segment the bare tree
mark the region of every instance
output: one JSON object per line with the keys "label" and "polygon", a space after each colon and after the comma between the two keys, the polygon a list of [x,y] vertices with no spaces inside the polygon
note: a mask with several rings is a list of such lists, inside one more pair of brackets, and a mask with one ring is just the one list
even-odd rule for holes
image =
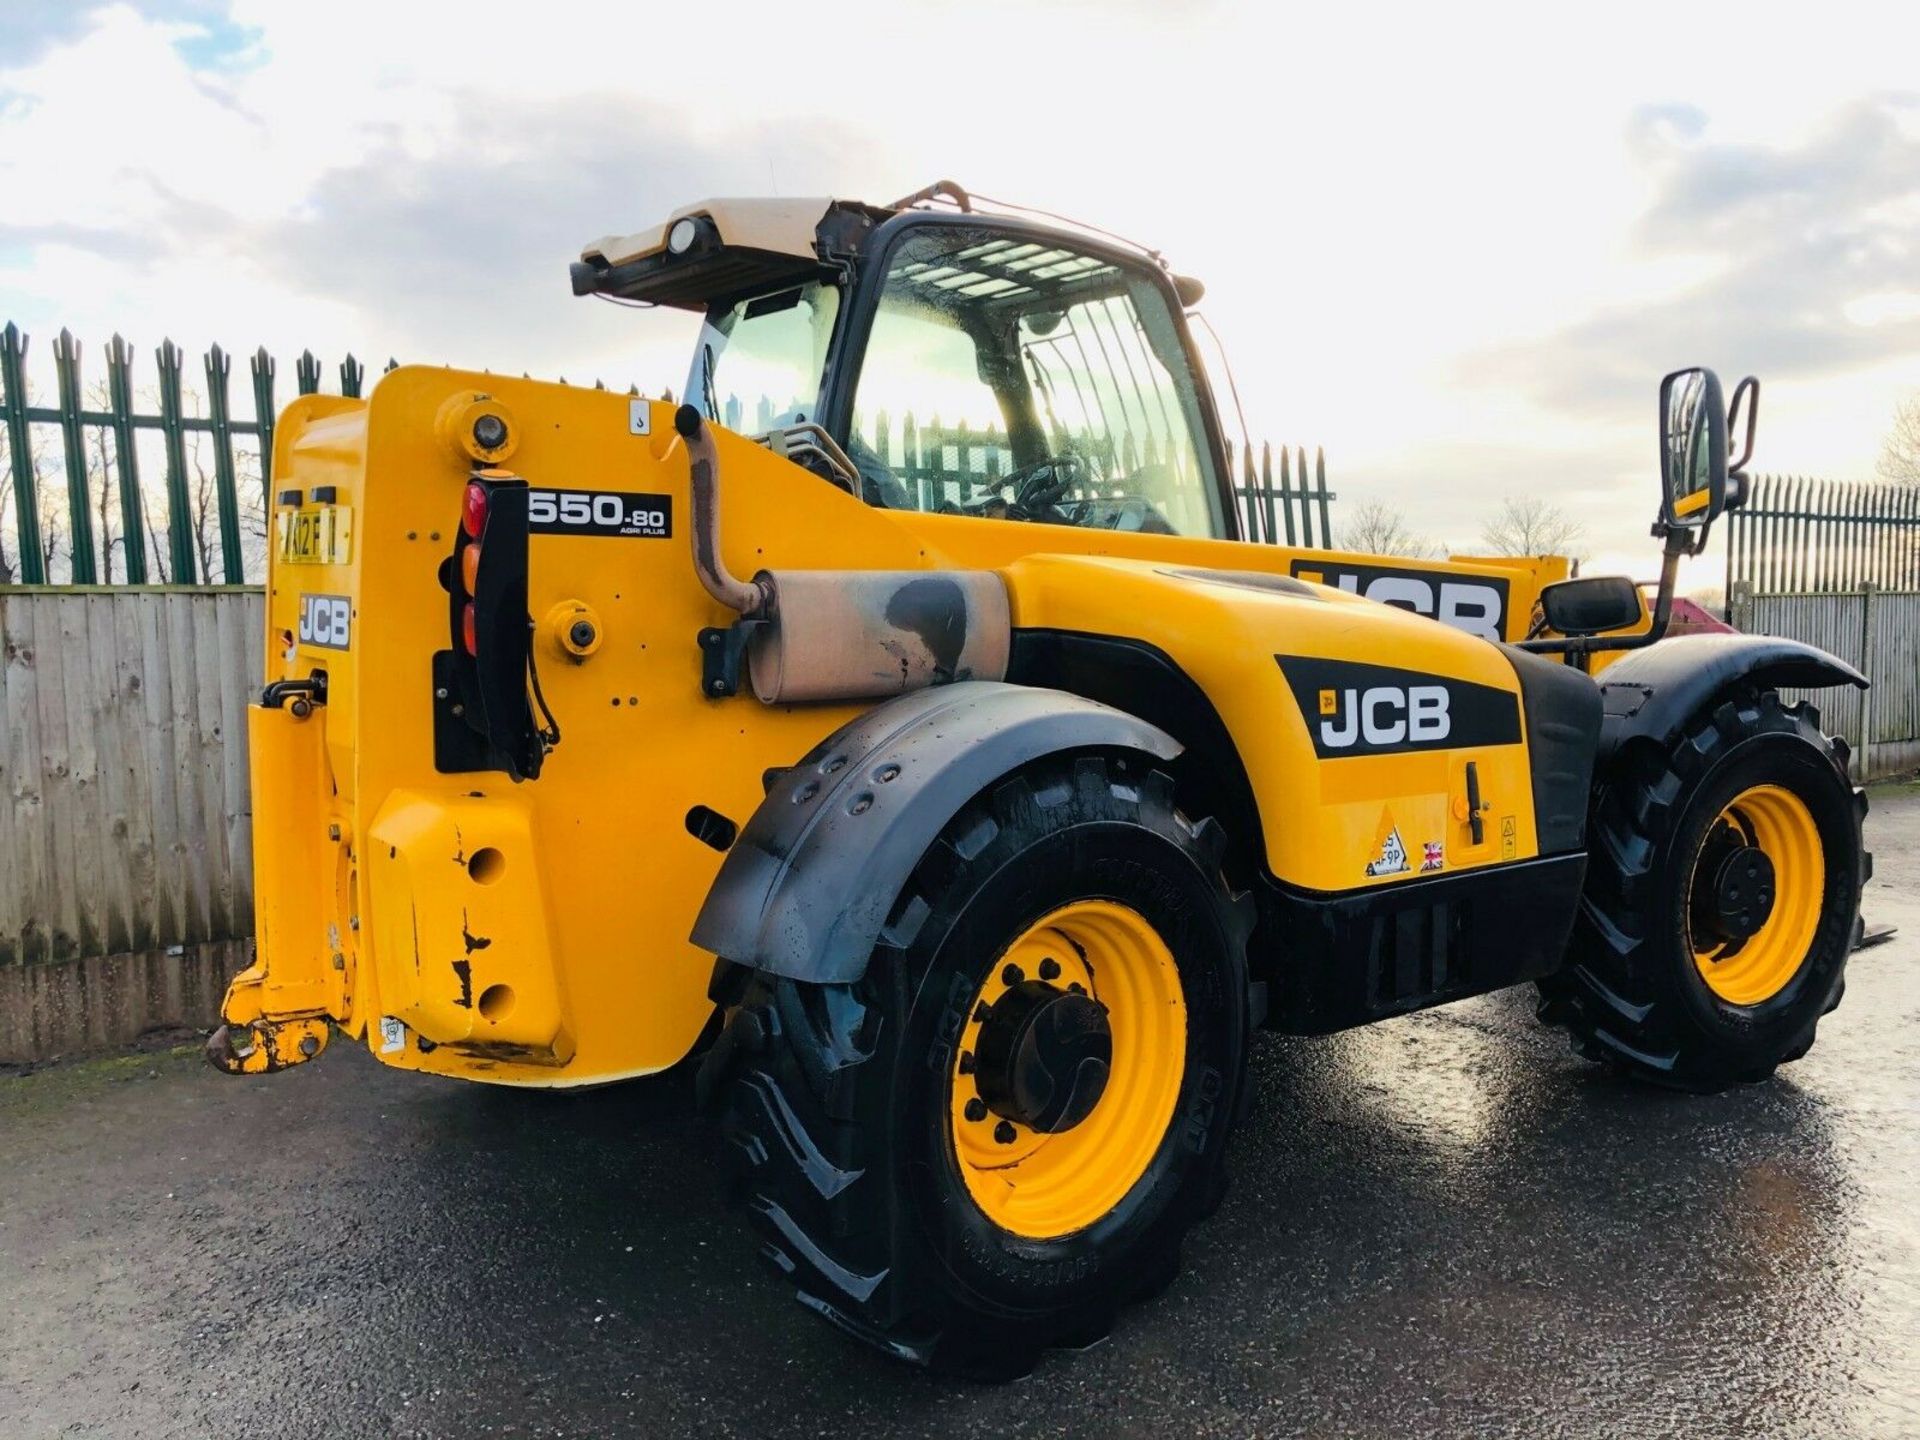
{"label": "bare tree", "polygon": [[1920,484],[1920,392],[1897,405],[1883,444],[1876,471],[1883,480],[1902,484]]}
{"label": "bare tree", "polygon": [[1362,553],[1403,556],[1428,556],[1440,553],[1440,547],[1412,531],[1401,512],[1377,499],[1365,499],[1343,515],[1336,536],[1338,548]]}
{"label": "bare tree", "polygon": [[1482,544],[1493,554],[1511,556],[1565,555],[1576,560],[1583,558],[1584,528],[1553,501],[1543,496],[1530,494],[1506,497],[1498,515],[1482,529]]}
{"label": "bare tree", "polygon": [[[117,509],[111,501],[116,489],[117,460],[111,448],[109,430],[103,426],[90,426],[85,432],[85,452],[88,480],[94,498],[97,521],[95,544],[101,584],[114,584],[114,550],[125,545],[119,527]],[[103,381],[88,387],[85,403],[89,409],[107,411],[111,404],[109,388]]]}

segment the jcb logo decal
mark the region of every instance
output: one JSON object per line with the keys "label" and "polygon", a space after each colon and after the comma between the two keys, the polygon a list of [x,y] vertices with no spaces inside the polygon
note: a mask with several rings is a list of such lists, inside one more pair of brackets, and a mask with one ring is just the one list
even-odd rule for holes
{"label": "jcb logo decal", "polygon": [[1437,620],[1451,626],[1496,642],[1502,640],[1508,597],[1508,583],[1505,579],[1462,576],[1446,572],[1351,565],[1297,558],[1290,569],[1295,578],[1328,585]]}
{"label": "jcb logo decal", "polygon": [[344,650],[350,647],[351,607],[349,597],[317,594],[303,594],[300,598],[298,642],[305,645]]}
{"label": "jcb logo decal", "polygon": [[1332,758],[1517,743],[1520,739],[1518,700],[1514,693],[1481,684],[1365,663],[1276,655],[1277,662],[1300,707],[1319,757]]}
{"label": "jcb logo decal", "polygon": [[[1348,750],[1360,742],[1380,749],[1409,741],[1420,743],[1445,741],[1450,733],[1449,698],[1445,685],[1429,684],[1404,687],[1393,685],[1372,686],[1360,692],[1350,687],[1343,692],[1336,691],[1335,719],[1322,719],[1319,724],[1319,744],[1330,750]],[[1326,690],[1322,692],[1322,710],[1325,714]]]}

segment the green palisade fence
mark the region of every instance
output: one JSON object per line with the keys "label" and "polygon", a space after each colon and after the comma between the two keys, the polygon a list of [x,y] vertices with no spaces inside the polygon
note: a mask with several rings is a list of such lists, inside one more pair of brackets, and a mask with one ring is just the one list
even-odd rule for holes
{"label": "green palisade fence", "polygon": [[[4,424],[15,534],[6,555],[20,584],[50,583],[48,517],[64,522],[69,564],[64,579],[78,585],[164,581],[177,585],[243,584],[262,581],[276,403],[276,362],[262,346],[249,359],[252,419],[236,418],[232,401],[232,358],[220,345],[209,349],[196,367],[170,338],[153,351],[152,411],[136,408],[136,351],[117,333],[105,349],[105,384],[90,407],[81,343],[64,328],[52,344],[58,404],[34,405],[27,377],[28,337],[10,322],[0,334],[0,424]],[[1286,446],[1274,447],[1249,445],[1227,457],[1243,534],[1249,539],[1316,549],[1330,545],[1330,501],[1324,455]],[[884,415],[875,442],[908,484],[930,494],[957,469],[984,478],[1006,473],[1013,460],[1001,433],[917,424],[909,414],[897,439]],[[1129,435],[1096,460],[1115,472],[1162,460],[1151,433],[1142,442]],[[349,353],[338,367],[339,392],[350,398],[364,394],[368,367]],[[323,366],[309,349],[294,364],[297,394],[320,391]],[[142,485],[140,433],[157,434],[158,445],[146,455],[163,473],[153,496]],[[59,479],[64,478],[65,504],[52,512],[41,509]],[[242,475],[242,445],[251,446],[259,487]],[[730,399],[723,418],[730,428],[742,429],[741,402]],[[261,543],[249,576],[247,522]],[[50,461],[41,442],[56,434],[60,455]],[[116,574],[111,563],[115,543],[123,554]]]}
{"label": "green palisade fence", "polygon": [[[35,426],[57,430],[66,494],[64,512],[72,584],[94,584],[104,577],[104,534],[98,533],[99,502],[92,489],[105,480],[87,467],[89,442],[112,469],[123,559],[118,581],[144,585],[154,576],[148,535],[164,547],[167,578],[175,584],[243,584],[247,582],[238,440],[251,438],[257,455],[260,515],[267,513],[275,411],[276,361],[261,347],[249,360],[253,419],[235,418],[232,402],[232,359],[219,345],[212,346],[192,375],[205,413],[189,413],[187,356],[169,339],[154,351],[157,414],[135,408],[135,350],[117,333],[106,348],[105,410],[87,407],[81,343],[63,329],[52,345],[58,405],[33,405],[25,370],[30,338],[10,322],[0,334],[0,422],[5,424],[15,532],[13,558],[21,584],[49,583],[41,490],[52,468],[37,451]],[[140,480],[140,431],[159,432],[164,471],[164,518],[150,518]],[[210,515],[197,514],[190,446],[199,435],[210,441]],[[309,350],[296,364],[298,394],[318,392],[322,366]],[[338,368],[342,394],[358,396],[366,368],[350,354]]]}

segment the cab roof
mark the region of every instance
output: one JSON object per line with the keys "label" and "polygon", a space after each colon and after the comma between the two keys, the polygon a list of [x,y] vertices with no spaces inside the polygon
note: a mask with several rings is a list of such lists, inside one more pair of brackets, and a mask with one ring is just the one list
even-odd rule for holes
{"label": "cab roof", "polygon": [[[754,291],[832,277],[838,261],[856,254],[866,233],[892,216],[913,208],[949,207],[962,214],[978,213],[972,195],[952,181],[941,181],[885,206],[834,197],[718,197],[683,206],[657,224],[626,234],[605,236],[586,245],[571,270],[575,294],[598,294],[695,310]],[[1122,238],[1060,217],[995,205],[993,213],[1033,226],[1032,215],[1044,215],[1063,240],[1078,231],[1112,242]],[[692,240],[679,253],[669,249],[669,236],[683,219],[696,222]],[[1188,277],[1176,277],[1183,303],[1195,304],[1203,287]],[[1159,254],[1121,239],[1121,245],[1161,264]]]}

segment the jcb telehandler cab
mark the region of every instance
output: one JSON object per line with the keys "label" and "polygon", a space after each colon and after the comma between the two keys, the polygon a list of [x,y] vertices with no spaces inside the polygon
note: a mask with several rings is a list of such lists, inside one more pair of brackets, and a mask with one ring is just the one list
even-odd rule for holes
{"label": "jcb telehandler cab", "polygon": [[1253,1027],[1322,1033],[1529,981],[1583,1054],[1657,1083],[1700,1091],[1763,1078],[1805,1052],[1840,995],[1866,859],[1843,747],[1775,689],[1865,683],[1849,666],[1802,644],[1737,634],[1662,639],[1677,561],[1741,495],[1756,389],[1735,392],[1743,454],[1731,460],[1719,382],[1699,369],[1663,381],[1659,425],[1665,579],[1651,608],[1626,580],[1568,579],[1565,561],[1417,561],[1249,543],[1229,480],[1220,414],[1192,357],[1186,315],[1200,288],[1123,241],[977,208],[944,186],[892,206],[797,200],[715,201],[585,250],[575,292],[704,313],[684,405],[422,367],[387,374],[370,399],[300,398],[277,426],[266,690],[250,714],[259,931],[256,963],[234,980],[209,1056],[230,1072],[272,1071],[314,1056],[336,1026],[392,1066],[522,1087],[587,1085],[664,1070],[697,1052],[756,1226],[809,1307],[893,1354],[953,1371],[1013,1373],[1047,1346],[1087,1340],[1171,1275],[1185,1230],[1217,1205]]}

